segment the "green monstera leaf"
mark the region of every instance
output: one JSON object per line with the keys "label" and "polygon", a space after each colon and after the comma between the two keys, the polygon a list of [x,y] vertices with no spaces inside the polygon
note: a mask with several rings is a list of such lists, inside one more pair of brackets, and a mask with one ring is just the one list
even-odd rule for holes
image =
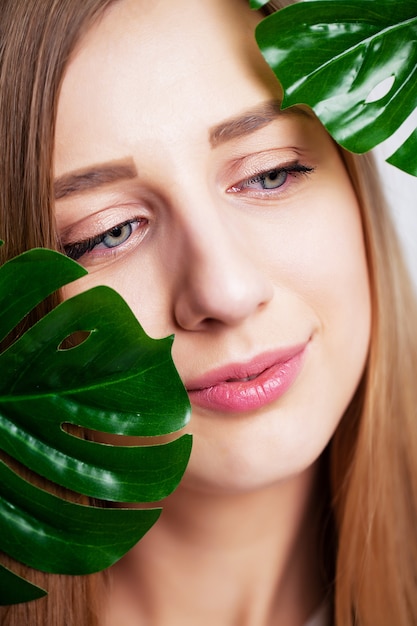
{"label": "green monstera leaf", "polygon": [[[171,358],[172,337],[154,341],[145,334],[128,306],[112,289],[101,286],[80,294],[63,302],[20,337],[0,354],[0,446],[6,455],[32,471],[78,494],[113,502],[157,502],[171,493],[177,486],[187,465],[191,448],[191,438],[186,434],[162,445],[145,439],[145,445],[110,445],[100,433],[146,437],[165,435],[181,430],[189,420],[189,401]],[[99,507],[67,501],[31,484],[2,460],[0,464],[0,549],[15,559],[33,568],[52,573],[86,574],[107,568],[124,555],[158,519],[160,508],[139,509]],[[27,313],[52,292],[87,273],[77,263],[56,252],[39,248],[22,254],[0,267],[0,339],[4,339]],[[7,604],[35,599],[46,593],[0,565],[0,604]],[[87,338],[74,347],[67,347],[66,339],[81,330]],[[88,429],[91,440],[83,439],[75,432],[68,432],[66,425]]]}
{"label": "green monstera leaf", "polygon": [[268,0],[250,0],[250,7],[253,9],[258,9],[262,7],[268,3],[270,1]]}
{"label": "green monstera leaf", "polygon": [[[298,104],[305,104],[311,107],[336,141],[351,152],[362,153],[368,151],[392,135],[417,107],[417,0],[304,0],[279,11],[264,19],[257,28],[256,36],[258,44],[266,60],[280,80],[284,90],[283,108]],[[416,175],[417,131],[414,131],[406,142],[388,161],[407,172]],[[265,3],[253,0],[252,4],[256,8]]]}

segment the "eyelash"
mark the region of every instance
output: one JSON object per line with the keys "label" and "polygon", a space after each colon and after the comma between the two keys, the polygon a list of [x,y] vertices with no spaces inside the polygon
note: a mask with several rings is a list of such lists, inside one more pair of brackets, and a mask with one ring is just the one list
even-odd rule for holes
{"label": "eyelash", "polygon": [[[229,189],[228,192],[233,193],[245,192],[247,190],[251,190],[256,193],[266,194],[274,192],[284,186],[288,179],[288,176],[296,176],[300,174],[307,175],[314,172],[314,168],[296,162],[290,165],[278,167],[262,171],[249,178],[243,180]],[[259,183],[264,185],[267,178],[271,178],[273,181],[280,178],[279,177],[284,174],[284,178],[282,182],[276,186],[272,187],[267,187],[263,186],[262,189],[252,189],[253,186]]]}
{"label": "eyelash", "polygon": [[136,231],[135,225],[138,227],[147,220],[137,218],[128,220],[114,226],[110,229],[102,233],[78,242],[63,245],[65,254],[74,260],[78,260],[102,243],[108,236],[116,238],[119,236],[115,231],[122,231],[126,226],[130,226],[130,230],[121,244],[117,244],[113,246],[105,246],[109,250],[116,248],[121,245],[131,237],[132,233]]}
{"label": "eyelash", "polygon": [[[228,192],[232,193],[245,192],[247,189],[256,195],[272,194],[285,185],[289,176],[296,176],[300,174],[306,175],[313,172],[314,168],[296,162],[290,165],[278,167],[262,171],[249,178],[244,179],[229,189]],[[80,259],[86,254],[91,252],[98,246],[103,243],[107,237],[119,238],[126,226],[130,226],[126,236],[121,243],[116,242],[113,246],[105,246],[107,250],[112,250],[112,248],[117,248],[129,240],[137,228],[147,220],[140,218],[135,219],[127,220],[114,226],[110,229],[92,237],[80,241],[67,244],[63,246],[66,255],[76,261]],[[281,176],[284,176],[283,181],[275,187],[264,187],[260,190],[251,187],[257,184],[265,185],[265,180],[270,177],[273,182]],[[116,231],[122,231],[118,234]]]}

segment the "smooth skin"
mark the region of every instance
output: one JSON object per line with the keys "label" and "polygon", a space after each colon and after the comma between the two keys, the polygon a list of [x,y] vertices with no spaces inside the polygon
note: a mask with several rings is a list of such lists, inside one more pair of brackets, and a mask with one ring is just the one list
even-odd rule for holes
{"label": "smooth skin", "polygon": [[322,600],[316,516],[320,492],[319,457],[330,440],[361,378],[368,350],[370,330],[370,301],[367,268],[358,202],[337,149],[313,114],[302,109],[278,113],[273,103],[281,96],[279,86],[257,49],[252,34],[260,15],[250,11],[244,0],[185,0],[169,1],[120,0],[85,37],[67,68],[59,101],[55,156],[57,224],[65,249],[89,269],[89,275],[65,289],[68,296],[101,283],[114,287],[127,301],[148,334],[158,338],[175,332],[173,359],[187,388],[193,380],[228,364],[244,364],[266,353],[301,345],[303,362],[288,390],[277,399],[239,413],[194,406],[189,430],[195,435],[192,457],[181,487],[166,501],[161,520],[115,569],[106,626],[270,626],[302,626]]}

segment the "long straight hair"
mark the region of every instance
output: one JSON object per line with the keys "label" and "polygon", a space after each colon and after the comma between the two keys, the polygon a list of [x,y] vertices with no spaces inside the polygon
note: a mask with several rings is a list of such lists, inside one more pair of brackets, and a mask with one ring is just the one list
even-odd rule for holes
{"label": "long straight hair", "polygon": [[381,193],[381,187],[369,157],[344,153],[344,158],[360,203],[370,277],[372,305],[372,330],[369,356],[363,382],[355,399],[335,435],[332,444],[332,480],[333,502],[339,534],[335,588],[337,625],[411,626],[417,623],[417,388],[415,380],[417,369],[417,309],[414,292],[403,259],[399,244]]}
{"label": "long straight hair", "polygon": [[[335,625],[340,626],[412,626],[417,623],[417,389],[415,378],[417,369],[417,307],[415,294],[385,200],[373,160],[370,155],[356,156],[341,149],[341,154],[359,200],[369,271],[372,308],[372,329],[369,355],[361,383],[330,444],[331,506],[335,516],[337,537],[334,589]],[[270,13],[296,2],[296,0],[273,0],[266,9]]]}
{"label": "long straight hair", "polygon": [[[5,243],[0,249],[0,263],[28,249],[39,246],[58,249],[54,216],[52,167],[57,104],[64,70],[75,48],[87,30],[95,23],[114,0],[1,0],[0,16],[0,237]],[[1,562],[7,567],[49,591],[49,595],[37,601],[0,608],[0,624],[5,626],[100,626],[100,600],[104,595],[105,574],[77,577],[44,574],[12,561],[7,555],[1,555]],[[41,304],[16,330],[18,335],[58,302],[58,295],[54,295]],[[29,476],[13,463],[14,468],[37,484],[46,487],[45,482],[38,477]],[[64,497],[71,498],[64,489],[57,488],[53,491]]]}
{"label": "long straight hair", "polygon": [[[412,626],[417,623],[417,388],[414,380],[417,364],[416,304],[371,158],[351,155],[342,150],[342,155],[360,204],[370,278],[372,302],[372,335],[369,355],[361,383],[329,446],[331,487],[328,508],[334,516],[336,529],[336,546],[331,565],[336,625],[341,626]],[[58,247],[54,220],[52,166],[55,121],[59,91],[66,65],[83,35],[115,0],[4,0],[0,12],[0,133],[2,148],[0,155],[0,237],[6,242],[0,252],[3,261],[33,246]],[[14,564],[12,568],[49,589],[49,597],[37,601],[0,610],[1,624],[5,626],[95,626],[100,623],[98,609],[102,602],[105,574],[85,577],[48,576]],[[292,0],[274,0],[265,11],[269,12],[290,4]],[[51,300],[43,308],[51,308]]]}

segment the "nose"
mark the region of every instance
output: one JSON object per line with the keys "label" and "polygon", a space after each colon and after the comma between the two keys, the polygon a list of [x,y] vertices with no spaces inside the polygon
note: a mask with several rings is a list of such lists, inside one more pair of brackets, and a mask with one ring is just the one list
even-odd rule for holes
{"label": "nose", "polygon": [[249,229],[242,228],[213,212],[207,220],[199,214],[182,226],[180,258],[180,271],[176,273],[176,282],[174,298],[174,315],[176,325],[188,331],[200,330],[217,325],[235,326],[265,306],[272,297],[273,289],[272,284],[263,266],[259,248],[255,247],[257,253],[252,249]]}

